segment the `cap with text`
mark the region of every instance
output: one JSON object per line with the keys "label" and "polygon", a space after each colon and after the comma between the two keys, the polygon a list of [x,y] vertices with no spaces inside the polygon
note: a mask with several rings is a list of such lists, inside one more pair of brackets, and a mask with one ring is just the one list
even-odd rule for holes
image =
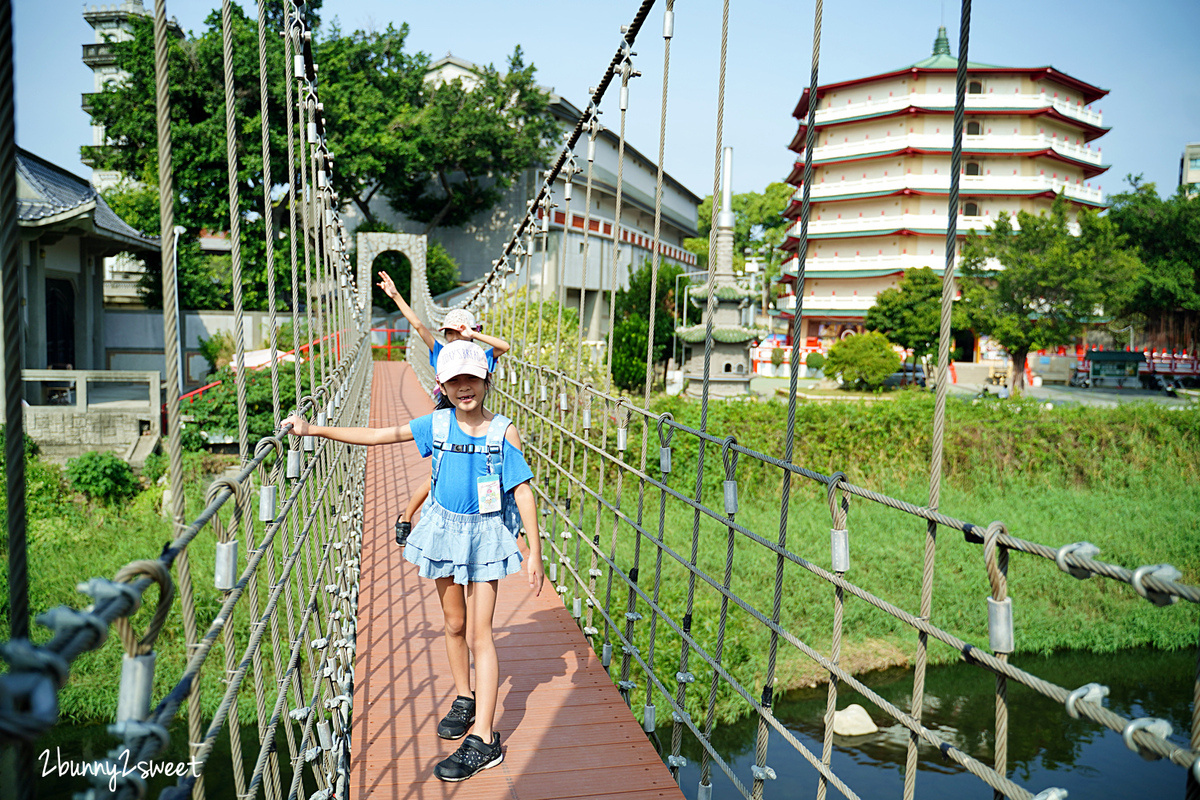
{"label": "cap with text", "polygon": [[443,347],[437,358],[436,373],[437,380],[442,383],[458,375],[468,375],[486,379],[488,372],[486,355],[483,349],[473,342],[465,340],[457,340]]}

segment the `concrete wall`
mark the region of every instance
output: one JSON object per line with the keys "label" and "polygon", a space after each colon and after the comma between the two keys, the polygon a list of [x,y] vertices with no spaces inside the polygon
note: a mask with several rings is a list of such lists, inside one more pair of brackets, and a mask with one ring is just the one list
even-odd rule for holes
{"label": "concrete wall", "polygon": [[[104,363],[100,368],[122,370],[165,370],[163,317],[161,311],[105,309]],[[234,313],[230,311],[187,311],[184,316],[182,335],[185,365],[184,385],[193,387],[202,384],[209,365],[199,351],[200,338],[208,339],[218,331],[234,332]],[[256,311],[243,313],[243,333],[246,350],[262,349],[269,345],[268,313]],[[290,314],[276,316],[280,323],[290,320]],[[290,349],[290,343],[281,343],[282,349]]]}

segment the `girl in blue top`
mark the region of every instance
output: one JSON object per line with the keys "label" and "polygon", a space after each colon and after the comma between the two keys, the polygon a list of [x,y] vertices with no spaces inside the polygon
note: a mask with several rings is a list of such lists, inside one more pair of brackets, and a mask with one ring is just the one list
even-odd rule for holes
{"label": "girl in blue top", "polygon": [[[531,472],[523,456],[520,435],[508,420],[484,409],[489,384],[486,357],[478,344],[460,340],[446,345],[438,356],[437,377],[450,408],[414,420],[408,425],[379,428],[326,427],[313,425],[295,414],[286,420],[295,436],[319,436],[361,446],[414,441],[423,457],[433,456],[432,494],[406,544],[404,558],[418,567],[419,575],[435,579],[444,616],[447,653],[458,696],[436,730],[442,739],[466,738],[456,752],[436,766],[434,775],[445,781],[457,782],[502,762],[499,733],[492,729],[498,686],[498,665],[492,630],[498,580],[521,569],[522,558],[515,542],[519,525],[524,525],[530,553],[525,568],[530,589],[539,595],[544,578]],[[470,690],[469,654],[474,656],[476,690]]]}

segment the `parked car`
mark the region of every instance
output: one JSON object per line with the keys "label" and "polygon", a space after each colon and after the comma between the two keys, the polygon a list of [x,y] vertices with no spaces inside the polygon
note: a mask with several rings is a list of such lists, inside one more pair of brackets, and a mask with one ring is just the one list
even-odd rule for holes
{"label": "parked car", "polygon": [[884,386],[891,386],[910,385],[915,384],[920,387],[926,387],[926,377],[922,364],[903,363],[900,369],[895,372],[884,380]]}

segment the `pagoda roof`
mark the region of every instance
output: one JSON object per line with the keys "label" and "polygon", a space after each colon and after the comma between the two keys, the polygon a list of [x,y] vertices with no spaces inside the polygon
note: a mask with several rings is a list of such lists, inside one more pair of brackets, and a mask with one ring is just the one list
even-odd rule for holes
{"label": "pagoda roof", "polygon": [[[818,99],[829,91],[899,76],[909,73],[929,73],[936,74],[957,73],[958,59],[950,54],[945,28],[941,26],[935,41],[933,52],[930,56],[908,65],[879,74],[822,85],[817,88]],[[1026,74],[1033,80],[1050,80],[1081,92],[1084,104],[1089,104],[1107,95],[1109,90],[1098,87],[1060,71],[1050,65],[1026,67],[1013,67],[968,61],[967,68],[970,73],[981,74]],[[808,113],[810,89],[805,87],[793,112],[793,117],[803,120]]]}

